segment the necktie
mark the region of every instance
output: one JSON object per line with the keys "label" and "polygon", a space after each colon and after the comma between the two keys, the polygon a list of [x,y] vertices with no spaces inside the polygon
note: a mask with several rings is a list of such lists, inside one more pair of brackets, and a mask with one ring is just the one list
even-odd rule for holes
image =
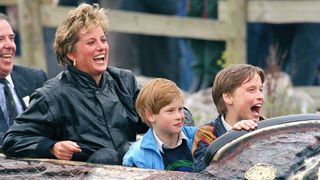
{"label": "necktie", "polygon": [[4,84],[4,91],[6,102],[6,103],[8,114],[9,119],[7,119],[7,123],[10,127],[12,125],[13,121],[17,115],[17,111],[16,106],[14,101],[13,96],[8,85],[9,82],[5,79],[0,79],[0,83]]}

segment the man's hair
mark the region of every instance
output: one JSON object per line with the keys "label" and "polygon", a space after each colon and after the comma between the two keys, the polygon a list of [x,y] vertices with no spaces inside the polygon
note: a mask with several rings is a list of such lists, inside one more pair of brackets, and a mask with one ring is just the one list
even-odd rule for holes
{"label": "man's hair", "polygon": [[108,18],[106,14],[106,10],[103,8],[99,8],[97,5],[95,6],[83,3],[76,8],[72,10],[68,13],[66,18],[58,28],[55,35],[54,48],[57,58],[58,63],[62,65],[72,65],[72,61],[67,57],[67,54],[75,50],[75,45],[79,39],[78,34],[81,28],[85,28],[89,31],[91,28],[100,27],[102,28],[105,34],[106,34],[109,28],[108,22]]}
{"label": "man's hair", "polygon": [[247,64],[235,64],[223,69],[217,74],[213,83],[212,92],[212,97],[217,109],[218,113],[223,115],[225,116],[227,112],[227,109],[225,103],[223,99],[223,93],[232,93],[246,81],[250,81],[254,76],[257,73],[260,77],[263,84],[265,80],[265,75],[263,70],[261,68]]}
{"label": "man's hair", "polygon": [[0,20],[7,20],[5,21],[9,22],[9,20],[8,16],[2,13],[0,13]]}
{"label": "man's hair", "polygon": [[152,80],[147,83],[142,87],[138,96],[135,104],[136,110],[144,123],[151,127],[151,123],[146,118],[146,111],[150,111],[154,114],[159,114],[160,110],[164,107],[168,105],[177,99],[181,99],[183,102],[183,93],[175,83],[167,79],[161,78],[157,78]]}

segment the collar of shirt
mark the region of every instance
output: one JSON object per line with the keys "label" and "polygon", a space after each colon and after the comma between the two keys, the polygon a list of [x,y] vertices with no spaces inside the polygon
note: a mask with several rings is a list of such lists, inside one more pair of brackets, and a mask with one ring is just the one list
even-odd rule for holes
{"label": "collar of shirt", "polygon": [[224,127],[225,127],[226,131],[230,131],[232,128],[225,120],[223,116],[221,116],[221,120]]}
{"label": "collar of shirt", "polygon": [[6,76],[5,79],[9,82],[10,86],[14,89],[14,86],[12,78],[10,74]]}
{"label": "collar of shirt", "polygon": [[156,140],[157,145],[161,153],[163,153],[163,148],[172,149],[177,147],[181,145],[182,144],[182,140],[184,139],[187,140],[187,138],[183,131],[180,132],[178,141],[175,147],[171,148],[159,139],[159,138],[156,134],[153,128],[153,134]]}
{"label": "collar of shirt", "polygon": [[12,94],[17,108],[18,114],[22,113],[23,111],[23,107],[16,92],[14,88],[15,86],[13,82],[11,74],[7,75],[5,78],[9,83],[9,87]]}

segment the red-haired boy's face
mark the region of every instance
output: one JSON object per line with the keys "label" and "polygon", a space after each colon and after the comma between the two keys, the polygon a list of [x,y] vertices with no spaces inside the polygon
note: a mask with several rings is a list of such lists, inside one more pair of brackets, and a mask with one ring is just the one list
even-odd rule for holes
{"label": "red-haired boy's face", "polygon": [[162,137],[178,136],[180,133],[184,124],[184,118],[185,118],[183,110],[183,102],[182,98],[176,98],[178,99],[173,100],[173,102],[161,108],[158,114],[153,114],[152,117],[152,126],[157,135],[161,138]]}

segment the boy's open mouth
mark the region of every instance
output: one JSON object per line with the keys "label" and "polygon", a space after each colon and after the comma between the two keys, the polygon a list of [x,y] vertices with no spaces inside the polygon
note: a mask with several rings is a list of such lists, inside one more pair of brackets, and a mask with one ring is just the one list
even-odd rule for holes
{"label": "boy's open mouth", "polygon": [[253,106],[252,105],[251,110],[254,114],[259,115],[260,113],[260,112],[262,105],[260,104],[258,104]]}

